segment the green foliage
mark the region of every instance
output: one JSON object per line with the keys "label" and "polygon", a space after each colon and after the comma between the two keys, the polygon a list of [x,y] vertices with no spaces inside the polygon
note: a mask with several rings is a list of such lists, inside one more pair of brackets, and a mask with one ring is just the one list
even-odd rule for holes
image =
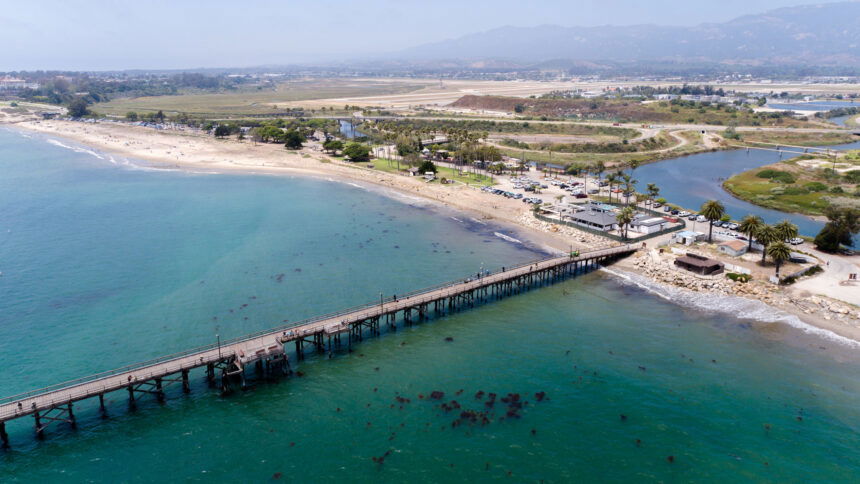
{"label": "green foliage", "polygon": [[341,140],[331,139],[326,141],[322,144],[323,150],[333,153],[337,151],[343,150],[344,144]]}
{"label": "green foliage", "polygon": [[810,192],[820,192],[828,190],[828,186],[820,182],[809,182],[804,185],[804,188]]}
{"label": "green foliage", "polygon": [[286,149],[298,149],[302,148],[305,138],[297,129],[292,129],[287,131],[284,135],[284,141]]}
{"label": "green foliage", "polygon": [[73,118],[79,118],[85,116],[89,114],[88,105],[87,101],[81,97],[76,97],[69,103],[68,108],[68,114]]}
{"label": "green foliage", "polygon": [[[725,214],[725,208],[723,204],[716,200],[708,200],[700,207],[700,214],[710,221],[716,221],[721,219]],[[713,225],[709,223],[709,242],[712,242],[712,235]]]}
{"label": "green foliage", "polygon": [[263,142],[285,142],[285,133],[281,128],[272,125],[268,125],[253,129],[253,132],[258,139]]}
{"label": "green foliage", "polygon": [[782,188],[782,192],[786,195],[803,195],[809,193],[809,190],[803,187],[790,186]]}
{"label": "green foliage", "polygon": [[227,126],[222,124],[215,127],[214,134],[215,138],[222,138],[229,135],[230,133],[230,128]]}
{"label": "green foliage", "polygon": [[424,160],[418,168],[420,173],[426,173],[428,172],[437,173],[437,167],[433,162],[429,160]]}
{"label": "green foliage", "polygon": [[530,144],[523,142],[510,138],[504,138],[500,143],[502,145],[520,149],[530,149]]}
{"label": "green foliage", "polygon": [[817,248],[826,252],[836,252],[839,248],[841,244],[851,247],[853,246],[853,236],[860,232],[860,209],[849,207],[828,207],[825,211],[828,221],[816,237],[814,241]]}
{"label": "green foliage", "polygon": [[741,136],[736,130],[734,126],[730,126],[725,130],[723,131],[722,136],[727,139],[737,140],[741,140]]}
{"label": "green foliage", "polygon": [[787,184],[795,183],[796,179],[791,173],[784,171],[770,169],[766,169],[758,172],[756,176],[760,178],[771,179],[771,180]]}
{"label": "green foliage", "polygon": [[137,113],[133,111],[130,111],[126,113],[125,118],[128,122],[129,121],[133,122],[138,121],[139,118]]}
{"label": "green foliage", "polygon": [[746,283],[750,281],[753,277],[749,274],[739,273],[726,273],[726,277],[736,282]]}
{"label": "green foliage", "polygon": [[343,155],[353,162],[369,161],[370,147],[364,144],[356,142],[350,142],[343,148]]}
{"label": "green foliage", "polygon": [[516,104],[514,108],[514,111],[517,113],[523,113],[525,110],[525,106],[522,104]]}

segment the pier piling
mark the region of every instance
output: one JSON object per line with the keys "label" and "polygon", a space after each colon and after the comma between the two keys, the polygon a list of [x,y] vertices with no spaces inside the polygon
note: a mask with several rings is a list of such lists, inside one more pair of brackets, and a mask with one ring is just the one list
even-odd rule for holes
{"label": "pier piling", "polygon": [[637,244],[551,258],[491,273],[482,271],[478,276],[389,299],[273,329],[163,357],[46,388],[0,399],[0,442],[4,448],[10,446],[5,422],[33,414],[37,438],[43,438],[46,427],[55,421],[65,421],[75,428],[76,424],[73,402],[98,396],[100,416],[107,418],[104,394],[125,388],[128,393],[129,409],[134,411],[138,392],[154,394],[160,403],[165,401],[164,382],[181,382],[183,393],[190,393],[189,373],[191,369],[205,367],[208,386],[215,387],[218,383],[215,369],[220,370],[220,386],[223,393],[229,393],[231,382],[239,382],[244,390],[247,386],[245,371],[253,363],[259,375],[272,378],[277,366],[285,376],[293,372],[286,350],[287,343],[294,341],[296,360],[304,360],[304,343],[312,344],[318,354],[327,352],[332,358],[334,349],[341,347],[341,335],[348,337],[348,350],[352,351],[353,341],[362,341],[366,329],[369,336],[379,336],[382,317],[391,332],[397,331],[398,314],[405,327],[428,320],[431,314],[449,314],[556,282],[635,252],[641,246]]}

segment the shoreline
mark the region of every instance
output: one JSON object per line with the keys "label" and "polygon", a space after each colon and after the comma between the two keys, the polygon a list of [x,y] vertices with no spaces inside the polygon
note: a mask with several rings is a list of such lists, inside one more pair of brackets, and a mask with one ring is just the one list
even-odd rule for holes
{"label": "shoreline", "polygon": [[[472,187],[428,185],[423,180],[350,165],[308,148],[295,152],[286,151],[279,145],[255,144],[230,140],[218,140],[194,133],[155,130],[118,124],[89,124],[65,121],[29,122],[0,124],[25,132],[36,132],[48,137],[55,136],[109,154],[151,162],[153,169],[176,169],[193,173],[274,175],[303,176],[345,184],[364,183],[363,189],[377,189],[383,196],[398,199],[419,197],[438,207],[442,207],[466,214],[478,223],[486,223],[510,230],[519,235],[524,247],[549,252],[564,252],[571,248],[593,248],[615,245],[609,240],[567,227],[542,222],[531,217],[529,208],[512,200],[495,198]],[[825,315],[815,314],[785,302],[793,299],[786,294],[777,302],[745,293],[743,299],[760,302],[774,311],[791,314],[804,323],[820,331],[830,332],[860,345],[860,328],[837,324]],[[642,258],[635,256],[619,261],[619,268],[641,275],[657,285],[666,283],[636,268],[632,262]],[[720,298],[720,292],[707,291],[714,296]]]}
{"label": "shoreline", "polygon": [[[568,250],[570,242],[550,233],[536,231],[518,222],[522,214],[530,211],[523,204],[507,199],[488,201],[478,189],[463,185],[455,186],[428,185],[423,179],[393,174],[348,164],[308,148],[293,152],[287,151],[280,145],[220,140],[188,132],[162,131],[116,124],[104,125],[63,121],[0,123],[12,129],[65,139],[106,154],[150,162],[153,169],[176,169],[192,173],[217,174],[241,174],[286,176],[302,176],[340,183],[363,183],[362,188],[393,192],[398,199],[417,197],[463,213],[478,220],[520,233],[528,233],[528,239],[541,250],[563,252]],[[573,243],[578,248],[587,248],[589,244]],[[117,131],[124,132],[130,136],[119,138]],[[179,151],[189,147],[197,152]],[[143,140],[150,144],[142,145]]]}

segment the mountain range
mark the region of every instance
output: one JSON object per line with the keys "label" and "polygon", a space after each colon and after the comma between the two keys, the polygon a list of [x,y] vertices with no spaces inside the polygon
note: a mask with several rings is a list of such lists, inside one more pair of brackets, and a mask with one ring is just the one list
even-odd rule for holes
{"label": "mountain range", "polygon": [[[612,61],[617,62],[644,61],[712,63],[744,65],[771,65],[860,66],[860,2],[841,2],[776,9],[760,14],[742,16],[723,23],[706,23],[690,27],[646,25],[582,27],[568,27],[553,25],[530,27],[507,26],[454,39],[421,45],[398,52],[393,57],[403,60],[418,61],[468,60],[475,62],[492,60],[530,63],[571,61],[580,62]],[[716,2],[708,8],[720,8]]]}

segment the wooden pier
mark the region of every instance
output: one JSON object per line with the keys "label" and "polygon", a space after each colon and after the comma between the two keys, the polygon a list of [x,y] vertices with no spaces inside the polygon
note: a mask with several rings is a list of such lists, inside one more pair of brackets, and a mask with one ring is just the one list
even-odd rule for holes
{"label": "wooden pier", "polygon": [[480,303],[516,294],[540,285],[550,284],[632,253],[639,248],[638,244],[554,257],[490,273],[476,274],[464,279],[365,305],[202,347],[0,399],[0,443],[7,448],[10,442],[5,427],[7,421],[29,416],[34,417],[36,434],[40,439],[49,425],[60,422],[76,427],[74,403],[85,399],[98,398],[100,411],[106,416],[104,394],[117,391],[127,391],[130,406],[134,407],[137,400],[149,394],[161,401],[165,399],[164,386],[180,382],[185,393],[190,392],[190,370],[205,368],[208,382],[226,392],[234,385],[245,386],[245,370],[250,367],[265,375],[289,374],[291,370],[288,345],[295,345],[294,357],[302,360],[307,346],[320,354],[341,347],[343,336],[349,346],[367,336],[380,334],[381,324],[395,330],[398,319],[406,326],[434,315],[445,314]]}

